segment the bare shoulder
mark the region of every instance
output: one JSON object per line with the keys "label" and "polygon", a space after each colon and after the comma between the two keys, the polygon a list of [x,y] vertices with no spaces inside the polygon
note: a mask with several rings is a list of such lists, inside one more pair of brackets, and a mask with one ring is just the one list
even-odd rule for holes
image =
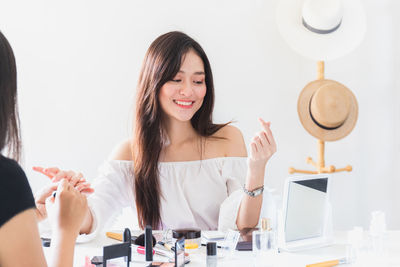
{"label": "bare shoulder", "polygon": [[132,160],[132,149],[131,145],[132,143],[130,139],[129,139],[122,141],[122,142],[115,146],[110,156],[110,159],[113,160]]}
{"label": "bare shoulder", "polygon": [[[0,266],[47,266],[40,242],[40,238],[34,209],[28,209],[17,214],[0,227],[0,251],[2,256],[0,259]],[[21,257],[19,256],[22,251],[27,257]],[[29,240],[29,242],[21,242],[21,240]],[[7,242],[3,242],[3,240],[7,240]],[[8,205],[12,205],[9,202]]]}
{"label": "bare shoulder", "polygon": [[224,156],[227,157],[246,157],[247,153],[245,144],[242,133],[241,132],[237,127],[230,125],[226,125],[215,133],[212,137],[217,137],[219,141],[219,144],[224,151]]}

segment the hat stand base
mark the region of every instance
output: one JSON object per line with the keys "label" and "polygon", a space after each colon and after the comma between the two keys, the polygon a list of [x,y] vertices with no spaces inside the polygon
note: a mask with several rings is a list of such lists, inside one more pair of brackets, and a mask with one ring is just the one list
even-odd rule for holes
{"label": "hat stand base", "polygon": [[[338,168],[338,169],[334,166],[333,165],[325,166],[325,160],[324,156],[325,152],[325,142],[321,140],[318,140],[318,145],[319,155],[318,162],[315,162],[311,157],[307,157],[306,162],[309,164],[313,165],[316,169],[315,171],[311,170],[304,170],[296,169],[292,167],[289,168],[289,173],[291,174],[298,173],[309,174],[332,173],[340,172],[344,171],[348,171],[348,172],[352,171],[352,166],[348,165],[346,167],[342,168]],[[318,79],[324,79],[324,62],[322,61],[318,61],[317,64],[317,69]]]}
{"label": "hat stand base", "polygon": [[318,140],[319,156],[318,162],[315,162],[311,157],[307,157],[306,162],[309,164],[313,165],[316,169],[315,171],[309,170],[304,170],[296,169],[292,167],[289,168],[289,172],[290,174],[297,173],[310,174],[331,173],[346,171],[350,172],[351,170],[352,172],[352,166],[348,165],[346,167],[342,168],[337,168],[333,165],[325,166],[324,153],[325,148],[325,144],[323,140]]}

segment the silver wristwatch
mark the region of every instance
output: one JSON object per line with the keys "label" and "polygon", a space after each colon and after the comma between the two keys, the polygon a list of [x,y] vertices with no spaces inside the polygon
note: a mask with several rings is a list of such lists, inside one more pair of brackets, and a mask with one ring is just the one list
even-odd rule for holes
{"label": "silver wristwatch", "polygon": [[251,191],[249,191],[245,188],[245,184],[243,187],[244,194],[245,193],[250,196],[253,197],[255,197],[263,193],[264,189],[264,185]]}

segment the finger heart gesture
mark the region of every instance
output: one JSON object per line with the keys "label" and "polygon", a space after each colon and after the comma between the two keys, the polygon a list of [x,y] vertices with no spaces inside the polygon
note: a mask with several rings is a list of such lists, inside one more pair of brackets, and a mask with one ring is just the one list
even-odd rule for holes
{"label": "finger heart gesture", "polygon": [[263,130],[258,133],[252,140],[250,144],[250,153],[248,161],[249,161],[249,168],[255,171],[264,171],[266,164],[271,157],[276,151],[276,143],[270,128],[270,122],[265,122],[263,119],[259,118],[259,121],[261,125]]}

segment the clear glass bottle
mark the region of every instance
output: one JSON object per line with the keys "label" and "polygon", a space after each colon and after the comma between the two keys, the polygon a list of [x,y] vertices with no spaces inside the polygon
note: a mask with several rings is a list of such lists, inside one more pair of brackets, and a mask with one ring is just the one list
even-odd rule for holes
{"label": "clear glass bottle", "polygon": [[276,250],[276,238],[275,233],[271,227],[270,220],[267,218],[262,218],[261,226],[261,230],[257,231],[253,231],[252,240],[252,248],[254,256],[254,265],[257,266],[263,261],[263,266],[274,266]]}

